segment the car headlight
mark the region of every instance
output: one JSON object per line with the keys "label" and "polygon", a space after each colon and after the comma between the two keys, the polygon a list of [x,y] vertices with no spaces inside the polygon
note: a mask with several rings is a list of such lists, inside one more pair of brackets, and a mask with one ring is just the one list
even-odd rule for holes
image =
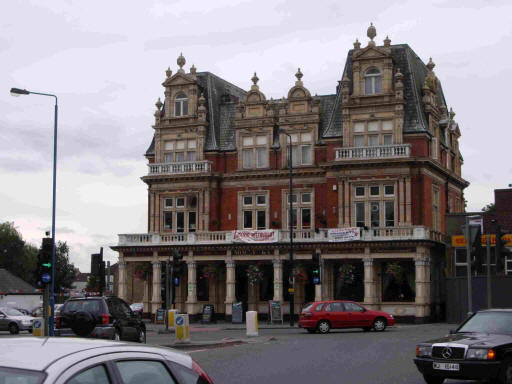
{"label": "car headlight", "polygon": [[432,353],[432,346],[422,345],[417,345],[416,348],[416,356],[419,357],[431,357]]}
{"label": "car headlight", "polygon": [[466,357],[466,359],[487,360],[494,360],[495,356],[495,354],[494,350],[490,349],[478,349],[474,348],[476,349],[468,349]]}

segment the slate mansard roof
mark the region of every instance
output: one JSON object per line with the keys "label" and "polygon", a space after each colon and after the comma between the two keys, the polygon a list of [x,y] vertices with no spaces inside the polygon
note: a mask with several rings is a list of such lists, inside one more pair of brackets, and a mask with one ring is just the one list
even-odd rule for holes
{"label": "slate mansard roof", "polygon": [[[236,149],[235,143],[234,120],[238,101],[244,97],[247,92],[209,72],[199,72],[196,74],[198,84],[206,99],[208,112],[207,119],[209,123],[206,140],[205,151],[228,151]],[[403,133],[428,132],[428,122],[422,101],[422,89],[428,70],[425,64],[407,44],[391,45],[391,54],[393,61],[393,77],[399,67],[403,75],[404,95],[405,96]],[[352,64],[353,50],[349,50],[347,60],[334,94],[317,96],[320,102],[320,112],[319,133],[320,139],[341,137],[343,132],[342,121],[342,101],[340,84],[342,76],[346,72],[350,80],[350,93],[353,93]],[[438,104],[447,106],[439,83]],[[146,155],[154,155],[154,138],[146,153]]]}

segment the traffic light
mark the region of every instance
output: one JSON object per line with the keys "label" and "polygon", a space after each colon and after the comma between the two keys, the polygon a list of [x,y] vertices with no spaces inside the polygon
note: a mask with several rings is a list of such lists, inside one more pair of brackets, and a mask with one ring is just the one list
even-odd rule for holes
{"label": "traffic light", "polygon": [[182,260],[183,259],[183,255],[180,254],[177,250],[173,250],[172,252],[173,256],[173,262],[175,266],[179,264]]}
{"label": "traffic light", "polygon": [[316,285],[321,284],[320,265],[320,253],[315,252],[313,255],[313,263],[314,261],[313,270],[313,275],[312,273],[313,283]]}
{"label": "traffic light", "polygon": [[42,239],[42,246],[40,251],[38,254],[37,279],[39,281],[43,284],[49,283],[51,278],[52,264],[52,253],[53,243],[52,238],[47,237]]}
{"label": "traffic light", "polygon": [[91,254],[91,275],[96,277],[99,284],[98,288],[101,296],[103,294],[105,283],[105,263],[103,260],[103,247],[100,248],[100,253],[96,254]]}
{"label": "traffic light", "polygon": [[495,253],[496,257],[497,269],[500,271],[504,269],[504,265],[506,260],[512,256],[511,252],[505,245],[505,243],[502,238],[506,234],[502,232],[501,225],[497,224],[496,227],[496,240]]}

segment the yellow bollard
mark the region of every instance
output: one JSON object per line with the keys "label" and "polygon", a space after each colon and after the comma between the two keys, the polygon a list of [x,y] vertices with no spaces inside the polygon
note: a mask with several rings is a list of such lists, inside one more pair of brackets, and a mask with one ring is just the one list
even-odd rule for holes
{"label": "yellow bollard", "polygon": [[179,311],[174,309],[170,309],[168,313],[168,326],[170,330],[175,330],[175,319]]}
{"label": "yellow bollard", "polygon": [[177,314],[175,318],[175,333],[176,343],[186,343],[190,342],[189,321],[188,314]]}
{"label": "yellow bollard", "polygon": [[257,315],[258,315],[257,311],[247,311],[246,314],[246,335],[249,336],[257,336],[259,335],[258,330],[258,320]]}
{"label": "yellow bollard", "polygon": [[45,322],[43,318],[35,318],[33,321],[33,330],[32,332],[33,336],[39,336],[37,337],[45,336]]}

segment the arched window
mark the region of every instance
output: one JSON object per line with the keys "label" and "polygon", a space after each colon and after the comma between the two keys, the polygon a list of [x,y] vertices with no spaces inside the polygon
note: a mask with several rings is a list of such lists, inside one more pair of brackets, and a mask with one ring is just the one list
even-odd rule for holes
{"label": "arched window", "polygon": [[177,117],[184,116],[188,115],[188,99],[185,93],[181,92],[176,96],[175,103],[175,116]]}
{"label": "arched window", "polygon": [[382,77],[380,72],[377,68],[373,67],[366,71],[364,76],[365,80],[365,94],[368,95],[377,94],[382,92]]}

